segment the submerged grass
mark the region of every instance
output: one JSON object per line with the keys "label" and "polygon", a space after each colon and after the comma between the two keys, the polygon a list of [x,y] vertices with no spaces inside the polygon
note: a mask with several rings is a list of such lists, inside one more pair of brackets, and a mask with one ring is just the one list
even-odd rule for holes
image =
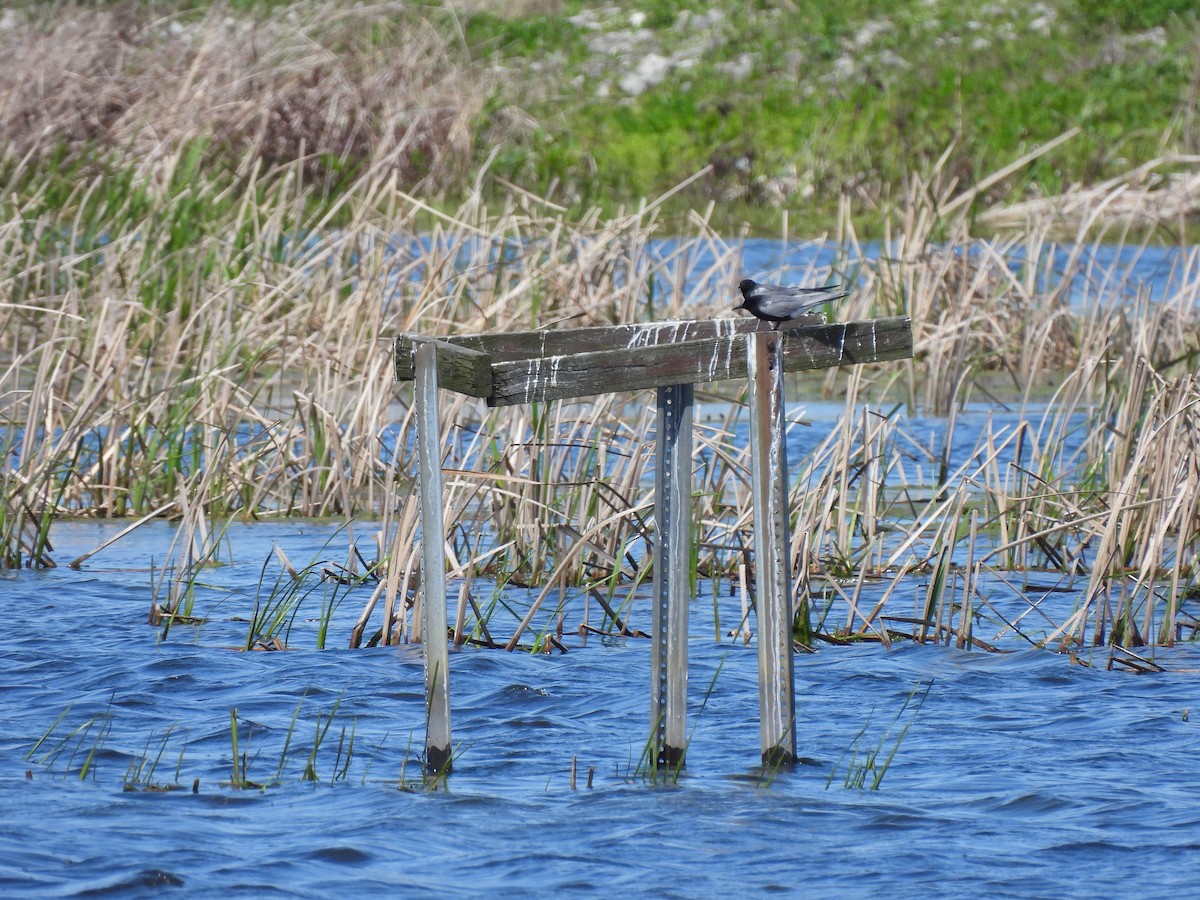
{"label": "submerged grass", "polygon": [[[832,770],[826,783],[826,790],[832,784],[844,762],[845,768],[842,784],[846,788],[878,790],[889,768],[920,711],[933,685],[932,681],[917,683],[897,711],[894,718],[873,748],[863,747],[862,742],[871,725],[872,714]],[[886,755],[881,757],[886,749]]]}
{"label": "submerged grass", "polygon": [[[26,755],[26,760],[35,759],[39,765],[53,767],[59,764],[65,754],[69,753],[61,764],[63,772],[75,774],[79,780],[86,780],[90,775],[95,779],[97,758],[104,750],[112,729],[113,718],[110,699],[109,707],[62,735],[56,735],[52,742],[52,737],[70,710],[66,708]],[[77,758],[82,757],[75,769]]]}
{"label": "submerged grass", "polygon": [[[293,747],[306,697],[299,701],[284,734],[277,764],[272,774],[255,781],[250,774],[264,751],[251,752],[251,738],[271,735],[274,729],[241,716],[237,708],[230,709],[228,717],[229,742],[228,755],[221,763],[222,771],[195,760],[187,760],[188,739],[177,734],[176,726],[171,724],[161,736],[149,735],[141,752],[127,752],[111,744],[115,717],[111,708],[69,729],[64,723],[72,709],[65,709],[27,753],[25,759],[34,761],[48,773],[60,776],[98,779],[97,759],[102,753],[113,759],[129,756],[123,779],[124,790],[150,792],[184,790],[185,760],[193,770],[203,765],[203,775],[192,775],[191,791],[198,794],[202,783],[218,772],[222,775],[213,782],[223,789],[264,791],[288,783],[290,771],[298,781],[335,783],[348,781],[351,771],[361,770],[361,783],[366,783],[373,762],[383,750],[387,734],[373,751],[364,754],[356,745],[357,720],[344,723],[345,715],[340,713],[341,695],[327,712],[316,711],[311,741],[298,748]],[[179,746],[174,768],[168,781],[156,776],[165,758],[175,742]],[[338,725],[336,746],[331,753],[328,739],[336,719]],[[395,786],[402,789],[410,788],[402,773]],[[329,766],[327,778],[318,771],[325,765]]]}

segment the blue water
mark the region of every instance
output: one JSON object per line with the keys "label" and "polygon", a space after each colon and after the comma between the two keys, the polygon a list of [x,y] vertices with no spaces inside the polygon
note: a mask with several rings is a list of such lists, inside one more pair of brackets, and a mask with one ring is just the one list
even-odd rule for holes
{"label": "blue water", "polygon": [[[1047,244],[1036,258],[1030,258],[1027,247],[994,242],[990,252],[1002,257],[1012,273],[1021,281],[1026,268],[1034,266],[1036,291],[1046,295],[1061,287],[1072,306],[1089,302],[1124,303],[1144,292],[1151,300],[1161,300],[1176,291],[1191,289],[1200,268],[1200,256],[1194,247],[1123,244],[1096,244],[1078,247],[1068,244]],[[829,240],[788,243],[770,239],[750,239],[741,243],[741,264],[745,275],[760,280],[806,280],[807,274],[819,271],[851,284],[860,280],[862,267],[894,255],[894,249],[875,240],[861,243],[861,256]],[[681,257],[688,270],[702,275],[718,269],[716,254],[705,244],[697,244]],[[660,260],[669,260],[681,250],[678,241],[665,240],[652,245],[651,255]],[[979,260],[985,258],[984,247],[978,242],[953,250]],[[695,278],[682,281],[690,290],[708,286]],[[728,292],[730,285],[712,285]]]}
{"label": "blue water", "polygon": [[[853,248],[827,240],[783,241],[777,239],[753,238],[737,241],[663,238],[630,247],[626,267],[653,271],[653,298],[710,299],[726,295],[733,306],[736,282],[742,277],[802,284],[829,278],[849,284],[862,283],[865,269],[895,256],[896,248],[878,241],[865,241]],[[1034,287],[1041,295],[1059,291],[1071,304],[1127,302],[1144,291],[1151,300],[1162,300],[1174,291],[1191,290],[1200,268],[1200,256],[1193,247],[1100,243],[1077,247],[1071,244],[1043,244],[1031,257],[1028,245],[995,240],[985,245],[979,241],[952,247],[952,252],[977,260],[1000,258],[1021,284],[1032,266]],[[459,277],[480,281],[491,291],[494,279],[517,278],[524,269],[537,266],[547,247],[538,241],[425,236],[390,241],[388,251],[396,261],[397,280],[392,281],[400,297],[408,287],[433,280],[440,285]],[[455,260],[455,273],[448,276],[445,268],[432,271],[418,262],[430,255],[436,246],[435,257]],[[325,248],[317,241],[297,247],[298,252],[324,254]],[[618,269],[613,278],[619,285],[633,273]]]}
{"label": "blue water", "polygon": [[[567,653],[542,656],[466,648],[453,653],[450,672],[456,763],[448,782],[431,791],[421,781],[424,705],[419,647],[342,650],[370,589],[315,584],[286,630],[289,652],[242,652],[256,600],[266,603],[282,572],[271,548],[278,544],[295,564],[346,561],[347,532],[334,524],[287,521],[231,527],[218,567],[204,571],[194,605],[203,625],[147,626],[154,572],[168,554],[172,525],[151,522],[76,570],[0,572],[5,639],[0,645],[0,894],[5,896],[150,895],[178,886],[191,895],[339,897],[380,890],[393,894],[645,894],[684,898],[771,890],[804,896],[1094,896],[1134,890],[1143,897],[1179,897],[1200,887],[1189,853],[1200,846],[1200,788],[1194,773],[1200,711],[1200,651],[1190,645],[1153,651],[1162,674],[1106,671],[1107,650],[1082,652],[1091,668],[1029,645],[986,609],[974,633],[1013,652],[1000,655],[908,644],[831,647],[796,657],[801,766],[791,773],[764,773],[759,762],[755,646],[729,636],[742,613],[726,582],[716,604],[705,580],[691,609],[688,767],[677,783],[646,781],[638,763],[648,732],[649,641],[570,634],[586,613],[578,601],[565,610]],[[1190,251],[1100,249],[1068,282],[1073,300],[1103,290],[1119,301],[1144,290],[1161,299],[1196,263]],[[854,277],[833,245],[749,241],[741,263],[754,278],[827,266]],[[985,578],[996,610],[1011,621],[1036,601],[1053,614],[1023,621],[1036,641],[1076,600],[1070,593],[1038,595]],[[128,523],[62,522],[51,532],[60,564],[94,548]],[[912,416],[902,426],[930,472],[946,444],[947,421]],[[875,775],[894,751],[877,791],[845,786],[855,765],[877,750]],[[827,435],[828,427],[790,429],[788,454],[796,466]],[[912,615],[926,584],[917,575],[894,594],[897,615]],[[235,710],[245,778],[266,787],[234,790],[231,718]],[[946,454],[951,470],[970,461],[975,439],[956,439]],[[648,600],[641,594],[628,611],[630,625],[649,631]],[[958,421],[976,435],[989,414],[977,406]],[[333,602],[328,648],[317,650],[322,611]],[[841,409],[809,403],[807,416],[831,423]],[[678,264],[709,272],[701,245]],[[1020,416],[997,411],[992,427],[1012,426]],[[505,599],[520,610],[531,598],[516,591]],[[1066,270],[1057,248],[1046,271]],[[377,526],[355,523],[360,543]],[[839,607],[828,614],[831,628],[846,617]],[[649,252],[670,255],[665,241]]]}
{"label": "blue water", "polygon": [[[457,767],[442,790],[422,789],[417,755],[423,739],[422,668],[417,647],[315,650],[322,589],[318,587],[291,627],[289,652],[238,652],[265,560],[277,542],[294,562],[344,558],[346,534],[332,525],[295,521],[232,527],[224,565],[205,574],[195,605],[207,624],[161,631],[147,626],[151,557],[161,560],[172,532],[167,523],[152,523],[90,560],[83,570],[13,571],[0,577],[5,626],[0,665],[0,892],[6,896],[149,895],[177,885],[190,895],[338,897],[379,890],[394,894],[645,894],[692,897],[774,890],[804,896],[1092,896],[1134,889],[1140,896],[1180,896],[1200,886],[1188,853],[1200,847],[1200,786],[1194,774],[1200,707],[1195,647],[1158,652],[1157,661],[1173,671],[1144,676],[1073,665],[1065,657],[1039,650],[993,655],[913,645],[829,647],[796,658],[801,767],[771,778],[759,769],[755,647],[714,637],[712,597],[703,589],[691,612],[688,768],[677,784],[649,783],[635,773],[648,728],[649,641],[565,637],[571,652],[544,657],[463,648],[450,660]],[[57,525],[54,557],[62,562],[93,548],[120,526],[85,522]],[[845,787],[848,754],[855,749],[896,753],[877,791]],[[275,783],[261,790],[231,788],[230,712],[236,708],[248,779]],[[331,623],[329,646],[340,648],[370,589],[350,590]],[[176,793],[124,792],[140,761],[162,754],[151,782],[183,785]],[[317,728],[333,718],[314,761],[316,784],[302,779]],[[895,717],[915,687],[929,690],[917,714]],[[741,615],[736,600],[724,595],[718,603],[723,628]],[[636,600],[630,623],[648,629],[648,607]],[[578,761],[578,789],[568,785],[572,757]],[[360,541],[373,524],[355,523]],[[90,774],[78,775],[93,748]]]}

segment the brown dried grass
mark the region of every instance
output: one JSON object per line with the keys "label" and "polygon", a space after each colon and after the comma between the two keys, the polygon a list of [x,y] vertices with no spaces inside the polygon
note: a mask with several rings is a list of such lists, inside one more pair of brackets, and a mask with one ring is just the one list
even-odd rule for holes
{"label": "brown dried grass", "polygon": [[[728,314],[742,254],[697,212],[667,261],[652,260],[658,199],[631,215],[569,219],[555,205],[518,191],[501,209],[485,209],[479,188],[487,172],[466,173],[471,122],[486,98],[486,83],[398,4],[381,4],[286,26],[229,24],[215,11],[189,24],[129,27],[120,9],[82,11],[0,42],[16,62],[0,75],[0,132],[10,159],[33,171],[57,154],[102,145],[153,188],[135,203],[100,176],[82,183],[65,204],[47,205],[53,173],[6,197],[0,222],[0,414],[5,565],[41,558],[30,523],[58,514],[139,515],[168,508],[187,515],[173,567],[186,574],[209,552],[208,517],[298,515],[381,516],[377,545],[387,570],[362,619],[383,599],[385,643],[412,635],[403,595],[416,570],[409,397],[392,383],[388,340],[401,330],[437,334],[583,325]],[[937,575],[912,619],[924,640],[987,642],[969,610],[994,615],[1033,642],[1078,646],[1090,640],[1171,640],[1196,575],[1196,360],[1200,358],[1197,260],[1192,255],[1161,302],[1124,293],[1126,273],[1089,269],[1087,241],[1103,239],[1106,197],[1094,197],[1064,263],[1050,251],[1062,221],[1032,215],[1015,231],[981,240],[963,212],[974,192],[940,184],[938,171],[915,181],[889,232],[887,255],[862,259],[849,213],[840,239],[863,278],[844,315],[910,314],[918,353],[911,363],[829,374],[823,388],[846,398],[846,414],[799,470],[794,489],[796,571],[830,587],[847,611],[842,633],[892,640],[889,606],[915,575]],[[612,397],[493,412],[460,398],[446,407],[447,507],[455,573],[562,590],[568,582],[603,591],[620,607],[645,583],[653,533],[648,398]],[[696,495],[700,570],[719,579],[744,570],[751,519],[746,451],[733,436],[745,409],[728,393],[721,417],[701,426]],[[1028,410],[1017,429],[982,428],[969,463],[951,471],[950,446],[928,447],[890,406],[952,417],[967,401],[991,394],[997,372],[1007,376],[1009,401]],[[1006,620],[984,582],[1035,566],[1089,581],[1077,612],[1035,632],[1025,615]],[[337,199],[338,230],[310,211],[316,166],[363,155],[372,163]],[[236,189],[201,165],[180,185],[174,177],[201,136],[231,147],[244,183]],[[428,198],[440,180],[467,176],[477,185],[457,212],[436,209]],[[411,44],[411,55],[393,58],[362,38],[364,24],[386,23]],[[1064,459],[1065,437],[1082,415],[1091,434],[1078,458]],[[1048,413],[1035,402],[1045,384],[1058,385]],[[1071,299],[1065,285],[1086,274],[1085,295]],[[969,542],[962,577],[948,561]],[[163,594],[177,607],[186,587]],[[1019,444],[1020,464],[1001,462]],[[699,271],[701,250],[716,261]]]}
{"label": "brown dried grass", "polygon": [[239,173],[302,161],[299,172],[309,181],[369,170],[396,177],[405,185],[435,190],[467,176],[475,146],[475,124],[495,83],[406,3],[387,2],[351,7],[330,1],[277,9],[269,16],[235,15],[217,3],[199,17],[182,12],[163,18],[150,17],[129,3],[99,9],[69,6],[39,18],[14,17],[0,35],[0,151],[8,161],[34,167],[51,160],[116,156],[135,163],[143,177],[167,182],[180,153],[198,141],[212,147],[211,164],[238,161]]}

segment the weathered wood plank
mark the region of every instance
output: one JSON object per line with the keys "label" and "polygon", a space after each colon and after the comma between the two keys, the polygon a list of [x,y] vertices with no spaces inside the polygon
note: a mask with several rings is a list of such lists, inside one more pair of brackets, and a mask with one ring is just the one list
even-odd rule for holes
{"label": "weathered wood plank", "polygon": [[[705,340],[770,330],[770,324],[750,317],[742,318],[730,317],[710,320],[688,320],[568,329],[449,336],[438,338],[439,341],[488,354],[494,362],[502,362],[607,350],[636,349],[695,340]],[[413,376],[408,357],[415,342],[428,339],[417,335],[405,334],[397,338],[395,345],[397,360],[405,359],[403,370],[397,363],[397,380],[411,380]],[[784,329],[823,324],[821,315],[808,315],[786,325]]]}
{"label": "weathered wood plank", "polygon": [[796,739],[792,626],[791,547],[789,533],[788,478],[784,410],[784,367],[778,363],[779,351],[786,349],[764,334],[750,339],[746,350],[749,387],[751,478],[754,515],[755,584],[754,605],[756,618],[760,701],[760,730],[763,765],[773,768],[792,765],[796,760]]}
{"label": "weathered wood plank", "polygon": [[[631,349],[601,351],[509,361],[492,361],[492,391],[488,404],[498,406],[690,383],[697,384],[747,377],[747,337],[758,329],[749,332]],[[792,328],[780,332],[784,372],[789,372],[906,358],[912,355],[911,321],[905,316],[885,319]]]}
{"label": "weathered wood plank", "polygon": [[433,340],[413,335],[401,335],[394,341],[393,356],[396,381],[414,380],[415,374],[415,351],[424,344],[432,344],[436,349],[438,380],[440,388],[455,391],[474,397],[489,397],[492,390],[491,358],[487,353],[441,340]]}

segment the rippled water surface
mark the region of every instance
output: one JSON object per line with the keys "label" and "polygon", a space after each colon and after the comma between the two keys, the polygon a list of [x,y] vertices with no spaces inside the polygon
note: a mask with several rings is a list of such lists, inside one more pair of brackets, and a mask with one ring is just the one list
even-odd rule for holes
{"label": "rippled water surface", "polygon": [[[203,625],[148,627],[153,565],[168,556],[173,526],[155,521],[92,558],[82,568],[0,573],[0,894],[6,896],[151,895],[176,886],[195,896],[509,895],[630,893],[674,897],[730,895],[771,890],[804,896],[1105,896],[1190,896],[1200,885],[1190,853],[1199,848],[1200,653],[1187,646],[1155,654],[1167,673],[1140,675],[1107,670],[1098,651],[1093,669],[1033,648],[994,655],[907,644],[830,647],[796,658],[801,766],[789,774],[760,770],[755,647],[728,636],[741,614],[739,601],[723,592],[716,604],[705,582],[691,611],[688,768],[677,782],[651,783],[638,770],[648,731],[649,641],[565,638],[569,653],[541,656],[466,648],[450,661],[456,770],[436,791],[422,786],[423,678],[419,647],[342,650],[371,589],[344,590],[329,623],[328,649],[317,650],[322,612],[335,597],[330,586],[316,588],[286,626],[289,652],[240,652],[255,603],[270,604],[281,570],[275,544],[295,563],[346,559],[347,532],[335,525],[295,521],[231,527],[221,566],[205,572],[194,600]],[[1145,251],[1134,260],[1108,259],[1102,247],[1071,290],[1094,291],[1094,274],[1116,266],[1132,275],[1112,290],[1118,298],[1147,284],[1155,296],[1195,266],[1195,256]],[[825,245],[803,245],[794,259],[772,242],[746,243],[747,272],[833,265],[836,252]],[[64,522],[54,528],[55,557],[61,564],[96,547],[127,524]],[[915,418],[905,424],[917,443],[942,451],[946,421]],[[801,459],[826,430],[794,428],[788,454]],[[879,790],[845,786],[873,751]],[[951,469],[968,463],[975,444],[963,440],[945,450]],[[650,630],[645,600],[628,611],[630,625]],[[234,771],[263,788],[232,789]],[[378,526],[355,523],[359,543]],[[585,613],[568,608],[568,633]],[[1067,593],[1037,601],[1071,603]]]}
{"label": "rippled water surface", "polygon": [[[0,887],[5,896],[149,895],[174,884],[195,895],[339,896],[379,889],[395,894],[646,893],[684,898],[770,889],[811,896],[903,895],[1092,896],[1126,889],[1147,896],[1180,896],[1200,885],[1189,851],[1200,849],[1200,782],[1196,774],[1200,658],[1190,649],[1170,651],[1170,673],[1138,676],[1069,664],[1065,658],[1035,649],[1001,656],[915,646],[826,648],[797,658],[801,768],[768,777],[759,769],[755,648],[715,638],[712,597],[702,594],[691,610],[689,768],[676,784],[651,784],[635,774],[648,727],[649,641],[595,640],[550,657],[464,648],[452,655],[451,678],[458,763],[444,790],[422,790],[416,758],[423,740],[422,668],[416,648],[314,650],[321,600],[315,594],[291,627],[292,652],[236,652],[273,542],[304,563],[346,538],[332,525],[286,522],[232,528],[230,564],[214,570],[196,600],[208,623],[162,632],[147,625],[151,557],[163,558],[171,526],[154,523],[93,558],[83,570],[21,571],[0,576],[5,632],[0,658]],[[67,560],[94,547],[121,526],[65,522],[56,528],[56,559]],[[877,791],[843,786],[853,749],[895,754]],[[369,590],[350,593],[332,618],[329,645],[341,648]],[[269,787],[232,790],[231,710],[236,710],[246,778]],[[917,685],[929,690],[917,714],[896,715]],[[125,791],[126,782],[182,786],[171,792]],[[722,621],[737,618],[736,600],[720,599]],[[632,624],[649,627],[645,608],[631,610]],[[578,789],[569,786],[571,758],[577,759]],[[314,755],[314,735],[328,727]]]}

